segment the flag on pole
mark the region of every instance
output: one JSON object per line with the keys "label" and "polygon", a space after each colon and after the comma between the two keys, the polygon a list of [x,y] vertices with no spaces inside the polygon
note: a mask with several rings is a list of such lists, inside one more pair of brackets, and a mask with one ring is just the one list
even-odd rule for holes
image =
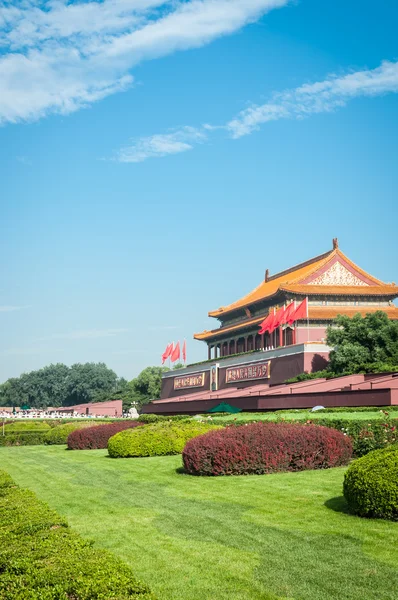
{"label": "flag on pole", "polygon": [[182,350],[182,357],[185,364],[186,362],[186,340],[184,339]]}
{"label": "flag on pole", "polygon": [[291,320],[295,310],[295,305],[293,300],[287,307],[283,316],[283,319],[282,324],[285,324],[290,325],[294,322]]}
{"label": "flag on pole", "polygon": [[162,355],[162,364],[164,364],[167,359],[168,358],[170,357],[173,351],[173,342],[169,344],[168,344],[163,354]]}
{"label": "flag on pole", "polygon": [[274,315],[273,313],[269,313],[269,314],[260,325],[260,329],[258,333],[261,335],[262,334],[268,331],[271,326],[274,319]]}
{"label": "flag on pole", "polygon": [[171,362],[174,362],[180,359],[180,342],[178,341],[171,354]]}
{"label": "flag on pole", "polygon": [[274,316],[274,318],[271,326],[269,330],[270,334],[271,333],[281,325],[283,317],[283,315],[285,311],[285,307],[283,306],[278,309],[278,310]]}
{"label": "flag on pole", "polygon": [[308,318],[308,298],[305,298],[299,305],[291,317],[292,322]]}

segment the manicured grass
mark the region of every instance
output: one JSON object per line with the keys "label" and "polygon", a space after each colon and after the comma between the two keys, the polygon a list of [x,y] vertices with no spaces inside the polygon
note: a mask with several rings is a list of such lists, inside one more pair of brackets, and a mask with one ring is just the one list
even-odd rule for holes
{"label": "manicured grass", "polygon": [[347,514],[342,494],[343,469],[242,477],[199,478],[181,474],[177,470],[181,464],[181,456],[128,459],[109,459],[105,450],[66,451],[64,447],[35,447],[0,448],[0,464],[20,485],[28,487],[65,517],[78,532],[117,554],[132,566],[136,575],[148,584],[161,600],[351,600],[396,600],[398,587],[398,523],[363,519]]}

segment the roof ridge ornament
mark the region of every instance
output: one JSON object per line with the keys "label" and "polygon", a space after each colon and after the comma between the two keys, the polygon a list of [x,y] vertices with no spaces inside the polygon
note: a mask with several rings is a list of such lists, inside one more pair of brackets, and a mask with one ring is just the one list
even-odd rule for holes
{"label": "roof ridge ornament", "polygon": [[333,250],[334,250],[338,249],[339,245],[338,244],[338,238],[336,237],[337,238],[333,238],[332,243],[333,241]]}

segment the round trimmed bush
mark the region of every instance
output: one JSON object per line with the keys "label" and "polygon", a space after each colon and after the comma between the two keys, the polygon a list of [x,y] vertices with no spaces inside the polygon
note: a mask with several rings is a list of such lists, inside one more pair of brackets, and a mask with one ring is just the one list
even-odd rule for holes
{"label": "round trimmed bush", "polygon": [[108,451],[110,456],[115,458],[130,457],[139,457],[156,456],[177,454],[181,453],[187,441],[212,429],[219,429],[218,426],[204,424],[195,422],[167,423],[162,422],[155,425],[151,425],[123,431],[110,438],[108,444]]}
{"label": "round trimmed bush", "polygon": [[[93,423],[72,423],[68,423],[62,424],[55,427],[46,433],[44,443],[51,445],[57,445],[66,444],[69,434],[76,430],[89,427],[93,427]],[[95,427],[99,426],[101,424],[96,424]]]}
{"label": "round trimmed bush", "polygon": [[381,518],[398,521],[398,446],[394,445],[387,448],[373,451],[353,462],[345,474],[343,489],[344,495],[352,512],[363,517]]}
{"label": "round trimmed bush", "polygon": [[112,423],[89,427],[81,428],[74,431],[68,435],[67,442],[68,449],[76,450],[93,449],[103,449],[107,448],[109,438],[121,431],[143,425],[135,421],[121,421]]}
{"label": "round trimmed bush", "polygon": [[183,462],[186,472],[196,475],[224,475],[261,474],[284,471],[299,471],[309,469],[323,469],[347,464],[352,455],[352,444],[350,439],[342,433],[326,427],[284,423],[259,422],[240,426],[231,426],[219,431],[212,431],[188,442],[183,450]]}

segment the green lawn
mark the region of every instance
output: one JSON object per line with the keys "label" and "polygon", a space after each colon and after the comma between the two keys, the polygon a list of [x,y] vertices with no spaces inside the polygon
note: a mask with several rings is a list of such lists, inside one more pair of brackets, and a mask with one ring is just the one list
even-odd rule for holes
{"label": "green lawn", "polygon": [[258,476],[214,478],[196,478],[176,472],[181,463],[180,456],[137,459],[109,459],[104,451],[68,451],[58,446],[0,448],[0,467],[8,471],[18,484],[30,488],[65,517],[77,531],[116,553],[132,566],[136,575],[149,584],[160,600],[273,600],[280,598],[292,600],[396,600],[398,596],[398,523],[361,519],[347,514],[341,494],[344,469]]}

